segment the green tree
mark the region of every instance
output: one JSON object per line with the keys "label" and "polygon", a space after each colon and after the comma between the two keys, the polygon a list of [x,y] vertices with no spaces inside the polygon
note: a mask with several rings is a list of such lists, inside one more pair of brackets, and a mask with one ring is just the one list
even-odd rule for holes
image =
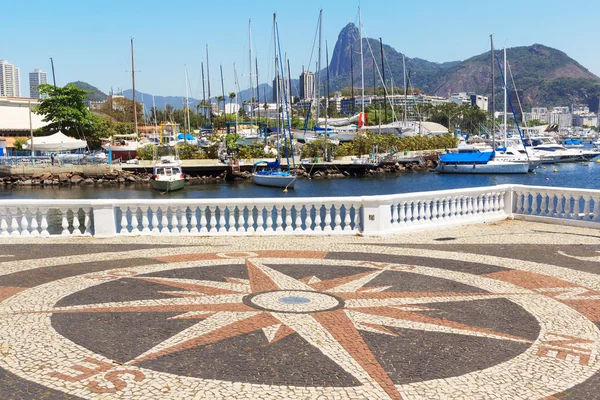
{"label": "green tree", "polygon": [[16,137],[14,141],[14,148],[17,150],[23,150],[23,147],[26,142],[27,142],[28,138],[24,137]]}
{"label": "green tree", "polygon": [[48,96],[41,99],[39,104],[32,110],[37,114],[44,116],[43,122],[57,123],[66,128],[84,127],[89,125],[91,121],[91,114],[85,103],[85,99],[88,93],[87,91],[79,89],[75,85],[71,84],[64,87],[57,87],[47,84],[43,84],[38,86],[40,94]]}

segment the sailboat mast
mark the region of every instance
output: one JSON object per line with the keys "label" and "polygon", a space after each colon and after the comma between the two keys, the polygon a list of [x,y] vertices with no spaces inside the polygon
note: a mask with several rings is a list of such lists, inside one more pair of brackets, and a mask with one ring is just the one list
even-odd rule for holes
{"label": "sailboat mast", "polygon": [[382,39],[380,36],[380,47],[381,55],[382,75],[382,84],[384,91],[384,122],[385,124],[385,119],[387,115],[387,94],[385,78],[385,72],[384,57]]}
{"label": "sailboat mast", "polygon": [[211,95],[210,80],[209,61],[208,44],[206,44],[206,60],[207,68],[206,66],[207,74],[207,89],[208,95],[209,109],[208,116],[209,124],[211,124],[212,108]]}
{"label": "sailboat mast", "polygon": [[258,63],[257,58],[255,58],[256,70],[256,79],[257,99],[257,104],[258,120],[260,120],[260,111],[261,105],[260,100],[260,96],[258,72]]}
{"label": "sailboat mast", "polygon": [[503,78],[504,82],[504,114],[503,118],[504,128],[504,147],[508,146],[507,145],[507,65],[506,50],[506,46],[504,46],[504,68]]}
{"label": "sailboat mast", "polygon": [[252,38],[251,19],[249,19],[249,68],[250,74],[249,72],[250,95],[250,116],[251,122],[253,121],[254,117],[254,109],[253,104],[254,98],[254,94],[252,70]]}
{"label": "sailboat mast", "polygon": [[318,52],[317,81],[317,91],[316,96],[317,100],[316,121],[316,126],[319,122],[321,104],[321,100],[320,96],[321,92],[321,58],[322,36],[322,8],[319,15],[319,28],[318,26],[319,34]]}
{"label": "sailboat mast", "polygon": [[[203,100],[202,107],[204,110],[206,106],[206,101],[205,82],[204,69],[203,62],[201,62],[202,83],[203,96]],[[206,117],[206,113],[204,113],[204,117]]]}
{"label": "sailboat mast", "polygon": [[329,64],[328,47],[327,40],[326,43],[326,59],[327,67],[326,65],[327,71],[327,90],[326,94],[325,113],[325,132],[327,133],[328,122],[329,106],[330,87],[329,82]]}
{"label": "sailboat mast", "polygon": [[223,111],[225,115],[225,97],[224,86],[223,73],[222,64],[220,64],[220,74],[221,78],[222,94],[224,107]]}
{"label": "sailboat mast", "polygon": [[273,25],[274,43],[275,65],[275,74],[276,96],[275,101],[277,112],[278,119],[277,144],[277,158],[280,159],[280,135],[282,124],[281,112],[280,103],[280,85],[279,68],[277,46],[276,18],[276,12],[273,15]]}
{"label": "sailboat mast", "polygon": [[[188,132],[191,132],[190,116],[189,109],[189,92],[188,90],[189,86],[188,81],[187,66],[188,65],[184,64],[184,73],[185,77],[186,93],[185,110],[187,118],[187,126]],[[187,144],[187,135],[184,128],[184,143]]]}
{"label": "sailboat mast", "polygon": [[363,114],[363,119],[364,117],[364,62],[363,52],[362,35],[362,18],[361,9],[359,5],[358,9],[359,11],[359,40],[360,44],[361,74],[361,106],[361,111]]}
{"label": "sailboat mast", "polygon": [[112,115],[113,105],[113,89],[111,85],[111,92],[109,106],[110,104],[109,118],[110,128],[110,144],[112,145],[114,144],[113,133]]}
{"label": "sailboat mast", "polygon": [[492,128],[491,133],[492,131],[492,151],[495,151],[495,77],[494,56],[494,52],[493,35],[490,35],[491,47],[491,74],[492,92],[491,90],[492,96],[492,106],[491,110]]}
{"label": "sailboat mast", "polygon": [[134,49],[133,38],[131,38],[131,51],[132,59],[131,57],[132,67],[132,89],[133,109],[134,125],[134,129],[136,136],[136,141],[138,138],[137,114],[136,105],[136,98],[135,81],[135,77],[134,54]]}
{"label": "sailboat mast", "polygon": [[407,114],[407,89],[406,76],[406,72],[405,55],[403,53],[403,81],[404,101],[404,112],[403,125],[406,126]]}
{"label": "sailboat mast", "polygon": [[155,98],[153,94],[152,97],[153,109],[154,125],[156,130],[157,124],[156,107],[155,102]]}
{"label": "sailboat mast", "polygon": [[350,59],[351,63],[351,85],[352,105],[352,113],[354,116],[355,110],[355,102],[354,83],[354,77],[353,58],[353,46],[351,43],[351,49],[350,53],[351,53]]}
{"label": "sailboat mast", "polygon": [[[239,88],[237,76],[236,65],[237,64],[233,63],[234,79],[234,86],[237,93],[239,93]],[[236,110],[235,115],[235,120],[236,124],[235,129],[235,133],[238,133],[238,113]],[[236,101],[236,105],[238,105],[238,110],[239,108],[239,100],[238,96],[235,97]]]}

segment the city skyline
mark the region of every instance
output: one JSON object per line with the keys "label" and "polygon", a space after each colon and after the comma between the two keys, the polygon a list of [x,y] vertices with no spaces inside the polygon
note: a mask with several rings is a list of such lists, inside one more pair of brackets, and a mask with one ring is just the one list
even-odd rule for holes
{"label": "city skyline", "polygon": [[[5,10],[10,17],[5,24],[5,30],[19,30],[20,35],[2,39],[0,59],[6,59],[25,72],[39,68],[50,72],[50,57],[54,58],[57,85],[62,85],[76,80],[84,81],[107,93],[112,88],[131,89],[131,65],[129,39],[135,37],[136,90],[163,96],[179,96],[185,93],[184,65],[187,65],[190,97],[202,98],[201,63],[206,67],[205,45],[209,46],[212,95],[220,92],[219,65],[223,65],[225,92],[235,91],[233,67],[235,62],[240,90],[248,89],[251,77],[256,82],[254,67],[249,71],[248,20],[252,19],[253,55],[258,58],[260,83],[271,83],[274,76],[272,14],[277,11],[282,51],[290,58],[292,79],[298,79],[303,69],[314,71],[317,51],[313,46],[321,3],[310,1],[301,7],[274,3],[248,4],[234,1],[225,11],[216,4],[185,3],[178,9],[164,7],[162,3],[151,1],[126,4],[109,1],[102,6],[65,1],[58,5],[42,4],[34,10],[27,9],[25,4],[9,3]],[[489,50],[489,33],[494,33],[498,46],[516,47],[540,43],[561,50],[595,74],[600,76],[600,55],[588,50],[595,47],[600,28],[590,25],[585,35],[557,29],[555,25],[547,22],[582,17],[583,9],[565,7],[558,9],[552,5],[559,2],[534,0],[525,4],[508,1],[503,9],[511,9],[511,5],[526,17],[512,22],[491,6],[468,0],[458,7],[454,4],[438,4],[434,10],[426,5],[389,3],[385,1],[374,1],[362,6],[363,29],[365,37],[382,38],[383,42],[412,58],[420,58],[435,62],[464,60]],[[335,0],[323,6],[323,47],[328,42],[330,57],[340,31],[349,21],[358,25],[358,1],[353,4]],[[584,13],[594,15],[600,13],[600,5],[589,4]],[[29,28],[22,31],[22,15],[28,15]]]}

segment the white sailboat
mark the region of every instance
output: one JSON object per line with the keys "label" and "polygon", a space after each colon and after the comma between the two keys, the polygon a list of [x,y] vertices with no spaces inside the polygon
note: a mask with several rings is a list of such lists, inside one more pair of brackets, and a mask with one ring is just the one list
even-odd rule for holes
{"label": "white sailboat", "polygon": [[[288,160],[287,169],[282,169],[281,164],[281,146],[278,145],[277,157],[274,162],[261,161],[254,164],[253,179],[254,183],[258,185],[283,188],[294,188],[297,178],[296,174],[290,170],[290,165]],[[278,129],[278,136],[280,131],[283,135],[283,139],[286,155],[288,150],[286,143],[286,130],[289,135],[289,145],[291,145],[291,133],[289,117],[289,106],[287,102],[286,86],[282,81],[279,74],[280,67],[279,64],[277,27],[276,14],[273,17],[274,42],[275,50],[275,73],[277,84],[277,96],[276,100],[281,113],[280,122]],[[285,71],[281,67],[281,77],[285,79]],[[266,168],[259,170],[258,167],[266,163]]]}

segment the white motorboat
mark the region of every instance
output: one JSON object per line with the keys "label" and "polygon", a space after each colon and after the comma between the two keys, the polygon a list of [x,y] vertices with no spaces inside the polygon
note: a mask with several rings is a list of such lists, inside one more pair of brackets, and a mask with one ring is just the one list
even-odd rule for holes
{"label": "white motorboat", "polygon": [[183,188],[185,183],[185,178],[181,168],[181,163],[173,156],[162,156],[155,164],[153,170],[153,177],[151,183],[153,188],[165,192],[169,192],[179,190]]}

